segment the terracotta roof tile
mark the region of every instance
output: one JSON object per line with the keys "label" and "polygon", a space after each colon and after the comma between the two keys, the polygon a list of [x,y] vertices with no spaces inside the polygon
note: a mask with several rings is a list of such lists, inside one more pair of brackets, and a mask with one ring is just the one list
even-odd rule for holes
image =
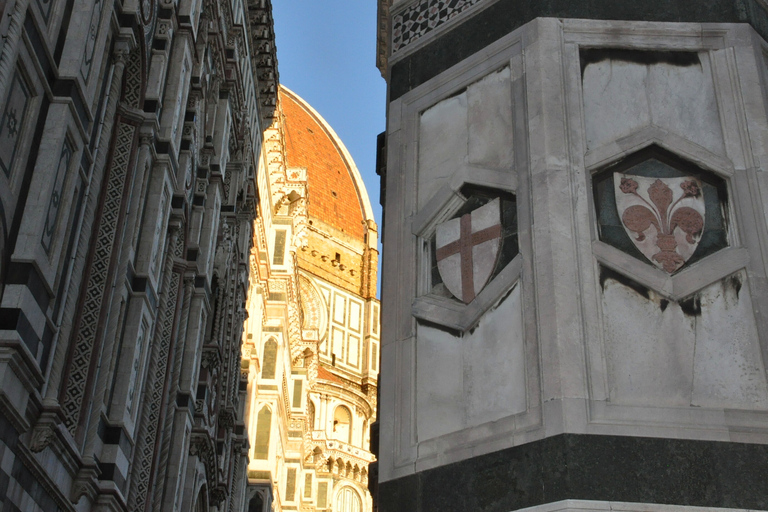
{"label": "terracotta roof tile", "polygon": [[321,220],[335,228],[361,240],[365,233],[363,212],[357,188],[349,167],[333,136],[327,131],[319,120],[297,99],[281,90],[280,97],[284,118],[287,168],[306,168],[308,179],[308,216]]}
{"label": "terracotta roof tile", "polygon": [[335,375],[328,370],[322,366],[318,366],[318,378],[328,381],[339,383],[343,383],[343,381]]}

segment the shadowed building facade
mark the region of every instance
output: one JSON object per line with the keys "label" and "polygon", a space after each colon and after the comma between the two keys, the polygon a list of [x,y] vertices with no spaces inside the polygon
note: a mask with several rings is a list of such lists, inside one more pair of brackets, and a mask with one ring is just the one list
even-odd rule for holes
{"label": "shadowed building facade", "polygon": [[381,512],[559,510],[768,509],[768,320],[763,305],[767,301],[768,185],[768,5],[761,0],[669,1],[662,2],[479,0],[379,0],[378,64],[388,84],[387,130],[380,151],[384,221],[378,506]]}
{"label": "shadowed building facade", "polygon": [[247,294],[263,130],[273,123],[278,81],[270,1],[144,0],[140,1],[12,0],[0,3],[0,365],[0,510],[32,512],[77,511],[247,511],[248,438],[244,425],[240,350]]}

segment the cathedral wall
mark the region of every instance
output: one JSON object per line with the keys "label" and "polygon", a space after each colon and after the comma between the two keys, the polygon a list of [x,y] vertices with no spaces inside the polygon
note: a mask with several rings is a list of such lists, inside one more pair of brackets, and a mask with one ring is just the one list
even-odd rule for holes
{"label": "cathedral wall", "polygon": [[[768,351],[768,325],[760,304],[765,298],[767,265],[762,249],[767,238],[763,170],[766,160],[765,43],[750,25],[645,23],[539,18],[482,46],[464,58],[451,54],[450,66],[411,67],[440,44],[439,33],[390,54],[387,147],[387,193],[383,274],[399,277],[383,280],[382,372],[380,481],[386,490],[381,510],[397,510],[394,503],[414,503],[414,510],[511,510],[576,496],[599,500],[648,503],[661,482],[648,483],[643,492],[612,491],[598,483],[590,492],[572,481],[566,493],[548,492],[560,454],[568,467],[597,463],[616,439],[654,438],[658,455],[680,440],[691,440],[690,453],[720,453],[737,466],[744,462],[741,443],[754,443],[753,467],[766,468],[768,401],[765,360]],[[514,222],[517,252],[504,261],[469,300],[458,298],[449,288],[465,285],[462,267],[444,271],[437,254],[442,226],[466,213],[485,194],[506,198],[517,216],[502,216],[502,229]],[[738,508],[768,506],[767,488],[737,498],[723,487],[710,501],[690,498],[697,486],[659,494],[661,502],[677,505],[704,504]],[[517,489],[482,493],[482,477],[473,477],[453,504],[436,498],[440,481],[464,478],[475,470],[489,478],[517,479]],[[530,482],[517,464],[534,454],[554,458],[551,467],[533,469]],[[488,18],[500,0],[465,17],[464,28]],[[647,238],[670,241],[674,250],[650,247]],[[588,463],[580,450],[600,436],[594,443],[594,460]],[[475,278],[485,256],[472,249]],[[621,454],[629,459],[639,452],[636,445]],[[692,221],[675,232],[685,214]],[[564,444],[550,453],[550,442]]]}
{"label": "cathedral wall", "polygon": [[[16,0],[0,3],[0,332],[0,426],[2,441],[0,499],[3,510],[179,510],[240,509],[244,498],[246,444],[240,400],[240,346],[256,190],[254,162],[261,152],[262,127],[274,112],[276,73],[270,4],[192,0],[109,3],[102,0]],[[248,54],[259,40],[261,58]]]}

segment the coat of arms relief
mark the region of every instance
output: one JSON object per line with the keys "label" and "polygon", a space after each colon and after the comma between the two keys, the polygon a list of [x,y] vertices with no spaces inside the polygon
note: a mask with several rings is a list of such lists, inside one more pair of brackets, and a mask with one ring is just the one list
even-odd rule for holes
{"label": "coat of arms relief", "polygon": [[459,218],[449,220],[436,227],[436,257],[438,270],[445,286],[454,296],[468,305],[486,285],[496,267],[502,242],[502,232],[500,199],[496,198],[487,204],[463,215]]}
{"label": "coat of arms relief", "polygon": [[657,178],[637,176],[615,173],[613,176],[617,209],[623,226],[635,246],[651,263],[671,274],[680,269],[691,257],[697,249],[704,228],[706,211],[701,184],[695,177]]}
{"label": "coat of arms relief", "polygon": [[418,284],[418,294],[412,306],[412,313],[416,318],[460,332],[465,332],[475,326],[485,312],[499,302],[519,281],[522,269],[518,228],[518,201],[514,191],[497,184],[459,182],[451,188],[447,187],[417,215],[412,226],[413,233],[420,238],[423,249],[419,262],[425,277]]}

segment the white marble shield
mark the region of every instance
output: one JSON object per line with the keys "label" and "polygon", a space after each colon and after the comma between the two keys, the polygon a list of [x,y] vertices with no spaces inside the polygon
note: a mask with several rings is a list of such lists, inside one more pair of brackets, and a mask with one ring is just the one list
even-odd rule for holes
{"label": "white marble shield", "polygon": [[692,177],[670,178],[653,178],[615,173],[614,178],[615,194],[618,213],[624,228],[635,245],[653,264],[671,274],[683,266],[693,254],[698,246],[705,224],[705,205],[700,181]]}
{"label": "white marble shield", "polygon": [[502,229],[501,222],[500,200],[498,198],[460,218],[449,220],[437,226],[436,233],[437,264],[440,275],[447,289],[457,298],[469,304],[486,285],[496,265],[500,250]]}

